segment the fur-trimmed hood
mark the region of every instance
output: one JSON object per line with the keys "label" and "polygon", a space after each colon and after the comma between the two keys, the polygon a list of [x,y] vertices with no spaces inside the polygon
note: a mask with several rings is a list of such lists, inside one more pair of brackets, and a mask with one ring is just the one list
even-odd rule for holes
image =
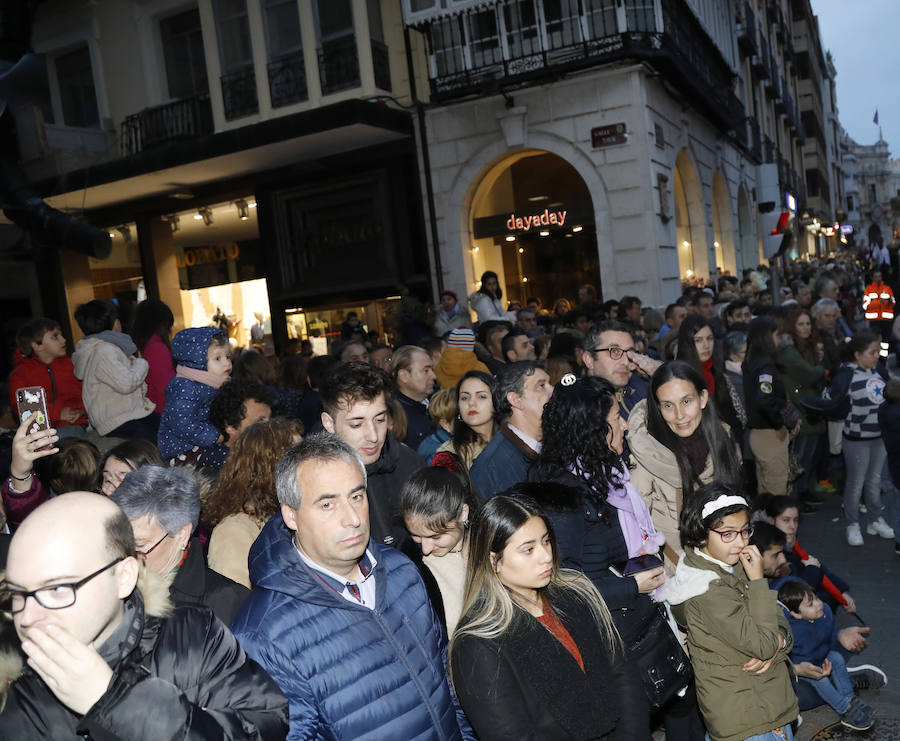
{"label": "fur-trimmed hood", "polygon": [[[10,615],[4,612],[0,618],[0,712],[5,704],[8,688],[21,674],[24,667],[25,659],[20,646],[20,642]],[[170,616],[174,608],[169,597],[169,581],[155,574],[143,564],[141,564],[136,589],[140,594],[144,607],[144,615],[151,617],[165,618]],[[1,576],[5,578],[5,573]]]}
{"label": "fur-trimmed hood", "polygon": [[683,604],[692,598],[706,593],[713,582],[720,579],[727,574],[723,564],[700,553],[692,547],[688,547],[677,565],[674,577],[668,583],[667,599],[672,607]]}

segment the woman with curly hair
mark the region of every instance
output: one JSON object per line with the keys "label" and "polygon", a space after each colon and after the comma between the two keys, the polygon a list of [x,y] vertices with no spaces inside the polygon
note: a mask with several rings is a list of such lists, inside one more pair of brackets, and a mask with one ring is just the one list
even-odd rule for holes
{"label": "woman with curly hair", "polygon": [[241,584],[251,588],[247,561],[250,548],[266,521],[280,509],[275,493],[274,467],[287,448],[302,439],[302,425],[296,420],[276,418],[249,426],[235,442],[221,472],[218,483],[205,506],[203,516],[205,525],[212,530],[209,546],[208,562],[211,569]]}
{"label": "woman with curly hair", "polygon": [[[599,590],[609,608],[630,658],[635,661],[638,641],[661,616],[655,600],[661,600],[665,577],[661,558],[655,566],[626,575],[627,561],[645,556],[657,557],[666,540],[656,529],[645,502],[630,481],[629,470],[623,457],[625,432],[629,425],[621,416],[615,389],[602,378],[565,376],[545,406],[542,415],[542,449],[528,476],[531,482],[523,492],[534,498],[547,514],[556,533],[560,565],[583,572]],[[668,737],[692,741],[704,738],[692,685],[683,699],[675,698],[661,708]]]}
{"label": "woman with curly hair", "polygon": [[482,371],[473,370],[466,373],[456,386],[456,401],[457,411],[452,437],[438,448],[438,452],[447,452],[455,454],[468,472],[477,457],[489,443],[497,429],[493,400],[494,378],[489,374]]}

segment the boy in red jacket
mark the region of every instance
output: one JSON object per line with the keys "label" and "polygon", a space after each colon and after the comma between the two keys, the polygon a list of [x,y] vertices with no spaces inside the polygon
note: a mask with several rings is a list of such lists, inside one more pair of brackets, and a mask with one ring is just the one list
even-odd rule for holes
{"label": "boy in red jacket", "polygon": [[42,386],[45,390],[50,421],[60,436],[79,436],[83,434],[88,421],[82,402],[82,383],[75,377],[72,360],[66,353],[66,341],[57,322],[47,318],[37,318],[28,322],[19,329],[16,338],[18,348],[14,357],[14,367],[9,379],[9,389],[12,409],[17,410],[16,391],[23,387]]}

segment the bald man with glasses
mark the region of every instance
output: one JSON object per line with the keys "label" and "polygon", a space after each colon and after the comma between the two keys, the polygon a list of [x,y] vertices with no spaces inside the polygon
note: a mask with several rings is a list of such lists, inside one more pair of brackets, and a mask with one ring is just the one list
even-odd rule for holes
{"label": "bald man with glasses", "polygon": [[4,665],[8,673],[0,677],[0,692],[7,693],[0,717],[0,738],[21,740],[86,738],[143,741],[172,738],[282,740],[287,732],[287,702],[269,676],[245,654],[229,631],[206,607],[171,608],[167,585],[138,561],[132,528],[123,511],[107,497],[85,492],[75,492],[49,500],[30,514],[16,531],[9,548],[6,579],[0,588],[3,610],[10,613],[29,666]]}
{"label": "bald man with glasses", "polygon": [[661,363],[643,354],[636,351],[632,332],[630,326],[617,321],[606,321],[593,326],[585,336],[583,343],[583,361],[588,375],[603,378],[616,388],[619,396],[621,416],[627,420],[630,411],[639,402],[647,397],[649,386],[647,380]]}

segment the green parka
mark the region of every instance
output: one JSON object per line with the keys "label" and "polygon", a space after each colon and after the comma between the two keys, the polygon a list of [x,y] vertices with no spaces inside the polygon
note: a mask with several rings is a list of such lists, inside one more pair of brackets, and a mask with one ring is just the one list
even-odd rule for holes
{"label": "green parka", "polygon": [[[712,741],[739,741],[791,723],[798,715],[798,705],[791,681],[789,654],[793,644],[793,638],[787,621],[765,579],[750,581],[739,562],[730,573],[726,565],[687,547],[678,565],[675,576],[669,583],[667,595],[675,619],[687,632],[687,644],[695,673],[699,705]],[[767,659],[774,656],[775,660],[768,671],[760,675],[743,671],[742,666],[752,658]]]}

